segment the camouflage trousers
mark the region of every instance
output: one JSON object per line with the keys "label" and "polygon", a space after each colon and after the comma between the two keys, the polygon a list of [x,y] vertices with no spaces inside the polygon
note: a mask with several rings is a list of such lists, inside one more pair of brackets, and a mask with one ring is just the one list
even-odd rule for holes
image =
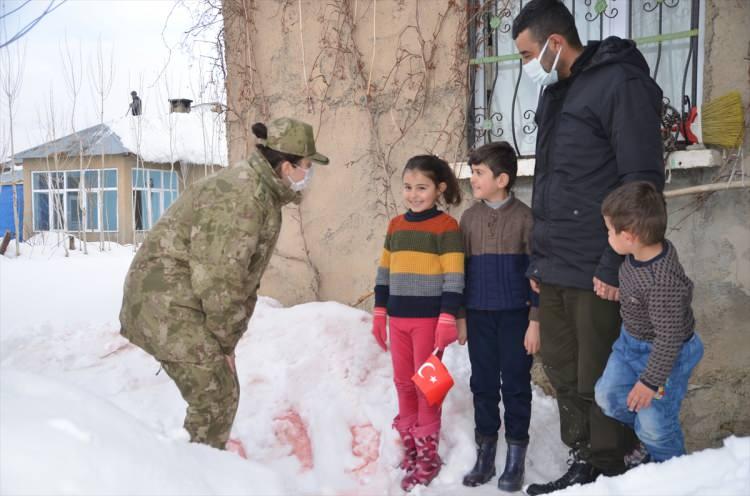
{"label": "camouflage trousers", "polygon": [[191,442],[206,444],[219,449],[225,449],[237,410],[239,399],[239,385],[236,373],[232,370],[222,354],[218,359],[201,363],[194,363],[167,361],[161,361],[162,368],[176,384],[183,398],[188,404],[184,426],[190,435]]}

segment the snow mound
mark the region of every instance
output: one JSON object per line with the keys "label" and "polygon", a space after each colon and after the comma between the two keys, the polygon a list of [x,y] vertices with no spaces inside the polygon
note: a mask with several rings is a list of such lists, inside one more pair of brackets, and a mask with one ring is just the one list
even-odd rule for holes
{"label": "snow mound", "polygon": [[80,495],[152,495],[156,494],[205,495],[284,494],[283,485],[277,474],[259,464],[245,461],[230,453],[170,439],[154,431],[102,398],[66,383],[28,373],[4,370],[0,382],[0,415],[3,421],[0,427],[0,459],[0,493],[12,495],[36,495],[57,494]]}
{"label": "snow mound", "polygon": [[[241,397],[232,437],[242,443],[248,458],[190,443],[182,426],[186,406],[176,387],[154,359],[119,336],[118,316],[124,278],[133,255],[132,248],[114,245],[102,252],[90,242],[88,257],[76,249],[68,258],[52,238],[24,247],[20,258],[0,258],[0,494],[73,494],[130,495],[224,494],[363,495],[400,494],[399,440],[391,425],[397,406],[389,355],[381,351],[370,334],[371,316],[366,312],[333,302],[311,303],[285,308],[275,300],[260,298],[249,327],[236,350]],[[571,488],[567,494],[749,494],[750,482],[750,438],[727,438],[724,448],[703,451],[661,464],[643,466],[617,478],[601,478],[590,486]],[[495,481],[469,490],[460,482],[475,460],[473,409],[469,386],[470,366],[466,347],[451,345],[443,358],[456,383],[444,403],[440,450],[444,463],[440,475],[428,488],[418,487],[412,495],[498,495]],[[526,482],[545,482],[559,477],[566,469],[567,449],[559,439],[559,419],[555,400],[534,389]],[[502,472],[506,444],[499,443],[496,466]]]}

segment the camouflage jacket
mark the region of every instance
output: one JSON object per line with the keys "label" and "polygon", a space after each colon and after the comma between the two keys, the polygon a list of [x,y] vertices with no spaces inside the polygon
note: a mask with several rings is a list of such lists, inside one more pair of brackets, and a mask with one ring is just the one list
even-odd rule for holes
{"label": "camouflage jacket", "polygon": [[194,184],[178,198],[147,235],[133,260],[126,278],[120,318],[123,336],[160,360],[198,362],[232,352],[246,328],[255,306],[259,284],[276,244],[281,226],[281,207],[296,198],[296,194],[280,181],[264,157],[256,150],[247,160]]}

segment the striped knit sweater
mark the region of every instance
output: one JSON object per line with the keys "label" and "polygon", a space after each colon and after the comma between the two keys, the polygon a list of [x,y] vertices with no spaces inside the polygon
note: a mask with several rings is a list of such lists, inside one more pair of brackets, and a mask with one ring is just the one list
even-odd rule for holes
{"label": "striped knit sweater", "polygon": [[464,285],[464,257],[462,240],[457,221],[449,215],[434,207],[427,211],[416,213],[410,211],[391,220],[388,229],[383,251],[377,273],[375,291],[375,307],[386,307],[389,316],[412,318],[425,318],[436,317],[441,313],[456,314],[461,305]]}
{"label": "striped knit sweater", "polygon": [[480,201],[465,211],[461,219],[460,225],[463,235],[466,252],[466,274],[465,305],[466,309],[490,311],[516,310],[529,308],[529,320],[537,320],[538,296],[531,290],[529,281],[525,276],[531,251],[531,236],[533,220],[530,208],[514,197],[510,197],[503,205],[495,209]]}

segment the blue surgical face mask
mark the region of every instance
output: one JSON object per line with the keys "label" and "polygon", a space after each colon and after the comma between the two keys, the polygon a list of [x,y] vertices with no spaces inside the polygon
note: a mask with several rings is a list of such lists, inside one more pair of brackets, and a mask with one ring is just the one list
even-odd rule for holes
{"label": "blue surgical face mask", "polygon": [[556,56],[550,71],[548,73],[541,64],[541,59],[549,44],[549,38],[541,50],[541,51],[538,57],[530,61],[523,65],[523,69],[527,76],[540,86],[547,86],[555,83],[559,80],[556,68],[559,60],[562,49],[561,47]]}
{"label": "blue surgical face mask", "polygon": [[287,176],[290,182],[289,186],[294,192],[299,192],[306,188],[309,184],[311,180],[312,176],[312,167],[308,167],[310,168],[305,169],[305,176],[299,181],[294,181],[291,176],[292,175]]}

